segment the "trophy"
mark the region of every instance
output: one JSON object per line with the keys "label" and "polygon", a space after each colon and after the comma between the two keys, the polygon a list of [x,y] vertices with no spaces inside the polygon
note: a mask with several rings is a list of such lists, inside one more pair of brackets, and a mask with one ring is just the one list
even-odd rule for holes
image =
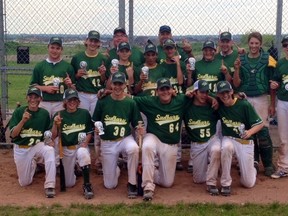
{"label": "trophy", "polygon": [[192,57],[191,56],[188,60],[189,64],[190,64],[191,70],[195,70],[195,67],[196,59]]}
{"label": "trophy", "polygon": [[59,87],[60,81],[61,80],[57,77],[56,76],[53,80],[53,86],[55,87]]}
{"label": "trophy", "polygon": [[78,144],[81,145],[84,141],[85,143],[86,137],[86,133],[82,132],[81,131],[78,135]]}
{"label": "trophy", "polygon": [[44,132],[44,143],[45,145],[49,145],[52,141],[52,134],[50,130],[48,130]]}
{"label": "trophy", "polygon": [[101,121],[96,121],[94,124],[94,126],[98,129],[99,133],[99,135],[104,135],[104,130],[103,125]]}
{"label": "trophy", "polygon": [[239,132],[239,136],[242,138],[245,134],[245,126],[243,123],[239,125],[241,126],[238,127]]}
{"label": "trophy", "polygon": [[119,60],[117,59],[112,59],[111,62],[112,66],[117,67],[119,63]]}
{"label": "trophy", "polygon": [[80,64],[80,68],[84,70],[85,70],[86,73],[87,67],[87,62],[85,61],[81,61]]}

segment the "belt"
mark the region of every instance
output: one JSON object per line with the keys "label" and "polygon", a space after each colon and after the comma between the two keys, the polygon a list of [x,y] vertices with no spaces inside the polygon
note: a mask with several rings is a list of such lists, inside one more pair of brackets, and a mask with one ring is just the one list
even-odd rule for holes
{"label": "belt", "polygon": [[72,145],[68,146],[64,146],[69,150],[76,150],[77,149],[77,145]]}
{"label": "belt", "polygon": [[108,142],[116,142],[120,141],[126,137],[120,137],[122,138],[118,138],[114,140],[103,140],[101,141]]}
{"label": "belt", "polygon": [[231,138],[238,142],[242,144],[247,145],[251,143],[251,140],[247,140],[233,137],[229,137]]}
{"label": "belt", "polygon": [[35,145],[18,145],[18,148],[27,149],[34,146]]}

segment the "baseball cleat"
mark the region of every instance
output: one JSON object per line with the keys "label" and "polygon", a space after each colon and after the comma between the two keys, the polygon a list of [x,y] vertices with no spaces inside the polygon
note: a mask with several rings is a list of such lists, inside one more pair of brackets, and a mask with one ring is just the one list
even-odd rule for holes
{"label": "baseball cleat", "polygon": [[92,199],[94,195],[91,183],[85,183],[87,184],[83,184],[83,191],[85,199]]}
{"label": "baseball cleat", "polygon": [[215,196],[219,195],[219,191],[217,187],[214,185],[207,185],[207,190],[210,195]]}
{"label": "baseball cleat", "polygon": [[46,198],[54,198],[56,193],[55,194],[55,189],[53,188],[46,188],[45,191]]}
{"label": "baseball cleat", "polygon": [[138,193],[137,188],[137,186],[135,185],[131,185],[133,184],[128,183],[127,187],[128,191],[128,198],[131,199],[135,199],[136,198]]}
{"label": "baseball cleat", "polygon": [[150,190],[146,190],[144,191],[143,200],[146,201],[150,201],[154,198],[153,197],[154,192]]}
{"label": "baseball cleat", "polygon": [[288,173],[284,171],[280,170],[278,171],[277,171],[271,175],[271,178],[276,179],[284,177],[287,177],[288,175]]}
{"label": "baseball cleat", "polygon": [[229,186],[222,186],[221,191],[221,195],[224,196],[230,196],[231,194],[231,187]]}

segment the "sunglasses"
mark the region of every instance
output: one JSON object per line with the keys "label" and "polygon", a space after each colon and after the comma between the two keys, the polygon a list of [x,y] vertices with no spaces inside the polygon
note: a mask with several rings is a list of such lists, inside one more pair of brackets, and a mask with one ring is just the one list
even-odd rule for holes
{"label": "sunglasses", "polygon": [[288,44],[282,44],[283,49],[284,48],[287,48],[288,46]]}

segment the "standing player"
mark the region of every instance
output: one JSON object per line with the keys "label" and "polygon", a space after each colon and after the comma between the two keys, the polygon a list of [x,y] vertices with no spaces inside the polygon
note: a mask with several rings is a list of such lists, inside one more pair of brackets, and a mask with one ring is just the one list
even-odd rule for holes
{"label": "standing player", "polygon": [[62,105],[63,95],[65,89],[72,87],[75,80],[74,70],[70,64],[63,60],[61,56],[63,49],[62,43],[62,39],[58,37],[53,37],[49,40],[48,49],[48,58],[42,61],[36,65],[33,71],[31,80],[30,84],[40,89],[43,93],[43,99],[39,106],[45,109],[49,112],[50,118],[58,111],[63,109]]}
{"label": "standing player", "polygon": [[[52,137],[54,138],[58,136],[61,136],[63,148],[63,164],[65,172],[65,182],[67,187],[73,187],[76,182],[76,177],[74,173],[74,168],[77,159],[82,171],[84,181],[83,186],[83,191],[85,199],[90,199],[94,196],[90,180],[89,175],[91,160],[89,151],[88,147],[88,143],[91,138],[92,126],[91,116],[87,110],[80,108],[78,108],[80,103],[79,97],[77,91],[73,89],[66,89],[64,95],[63,107],[66,109],[61,111],[54,116],[54,120],[52,128]],[[78,135],[81,133],[84,134],[84,140],[78,139],[82,137]]]}
{"label": "standing player", "polygon": [[[248,39],[249,53],[240,56],[241,65],[236,65],[233,77],[233,83],[237,91],[243,92],[247,95],[247,99],[252,105],[261,117],[265,125],[257,135],[257,139],[254,140],[255,144],[255,168],[259,169],[258,162],[259,164],[259,154],[260,154],[264,169],[264,174],[267,176],[271,176],[275,171],[272,159],[273,157],[273,146],[268,127],[269,127],[268,117],[275,115],[275,90],[271,90],[269,82],[272,79],[276,65],[276,61],[268,53],[263,51],[261,47],[262,45],[262,35],[258,32],[253,32],[249,34]],[[270,98],[269,100],[268,94],[270,94]]]}
{"label": "standing player", "polygon": [[207,187],[207,191],[212,195],[218,195],[219,193],[217,186],[217,178],[220,165],[220,140],[216,135],[216,125],[219,118],[216,110],[213,109],[208,101],[209,85],[207,81],[203,80],[199,80],[194,83],[193,90],[193,101],[188,108],[184,114],[183,118],[187,132],[191,140],[190,157],[192,159],[193,167],[193,179],[195,183],[201,183],[206,182]]}
{"label": "standing player", "polygon": [[[93,121],[101,121],[103,124],[105,134],[101,135],[101,151],[103,171],[104,186],[109,189],[114,189],[118,184],[118,179],[120,175],[120,170],[117,164],[120,152],[126,154],[128,158],[127,164],[128,168],[128,198],[136,198],[137,194],[136,177],[136,173],[139,156],[139,148],[131,133],[130,123],[134,129],[138,125],[138,121],[142,121],[141,115],[135,102],[124,93],[124,89],[126,88],[126,77],[124,73],[120,72],[115,72],[112,76],[111,84],[112,94],[98,101],[93,116]],[[97,134],[99,131],[95,130]]]}
{"label": "standing player", "polygon": [[282,44],[283,50],[285,54],[285,57],[279,60],[277,64],[276,71],[273,80],[275,81],[270,84],[272,89],[278,89],[277,94],[277,111],[278,129],[279,137],[281,142],[280,147],[278,151],[277,169],[275,173],[271,175],[272,178],[277,179],[283,177],[288,176],[288,153],[287,149],[288,145],[288,136],[287,132],[288,124],[288,36],[284,36],[282,40]]}
{"label": "standing player", "polygon": [[[119,59],[117,52],[117,48],[119,44],[119,43],[124,42],[128,43],[129,42],[127,34],[125,29],[121,27],[116,27],[118,28],[114,29],[113,36],[113,48],[109,50],[107,55],[109,59],[108,60],[110,63],[112,59]],[[131,56],[129,57],[129,61],[132,62],[137,67],[143,64],[144,61],[143,54],[139,48],[135,46],[132,46],[131,49]]]}
{"label": "standing player", "polygon": [[241,175],[240,176],[240,183],[245,187],[250,188],[255,185],[257,172],[254,166],[254,150],[253,135],[259,131],[264,126],[263,122],[249,102],[245,100],[240,100],[233,97],[233,92],[232,87],[229,82],[225,81],[218,82],[216,87],[217,91],[217,96],[221,101],[218,112],[220,116],[222,127],[222,134],[223,136],[221,146],[221,164],[222,168],[221,183],[222,186],[221,191],[222,196],[227,196],[231,195],[231,186],[232,182],[231,173],[231,168],[232,158],[235,153],[239,166]]}
{"label": "standing player", "polygon": [[[142,162],[143,168],[142,181],[142,186],[144,189],[144,194],[143,199],[147,201],[152,200],[156,184],[166,187],[171,187],[174,181],[178,146],[180,139],[180,134],[183,114],[185,105],[188,104],[188,99],[186,100],[185,95],[177,95],[176,97],[172,97],[173,93],[173,88],[168,78],[160,78],[157,82],[157,96],[135,97],[134,98],[140,110],[147,118],[148,122],[147,129],[147,133],[144,137],[142,151]],[[156,155],[159,159],[159,167],[155,169],[154,162]]]}
{"label": "standing player", "polygon": [[26,186],[32,183],[37,164],[35,158],[44,159],[46,175],[44,185],[46,198],[51,198],[55,197],[56,168],[55,163],[55,155],[52,141],[50,146],[44,144],[43,139],[44,132],[49,129],[50,121],[49,113],[44,109],[39,107],[39,104],[42,99],[42,91],[35,87],[30,87],[28,90],[26,99],[28,103],[28,106],[23,106],[15,110],[9,124],[10,132],[13,143],[15,143],[14,148],[14,159],[16,166],[19,184],[22,186]]}
{"label": "standing player", "polygon": [[76,84],[76,88],[79,93],[79,98],[81,102],[79,107],[88,110],[91,115],[93,114],[98,99],[97,96],[98,91],[105,87],[106,77],[106,69],[105,65],[107,60],[107,58],[99,52],[100,45],[101,45],[99,32],[92,30],[88,34],[84,44],[86,48],[85,51],[79,53],[72,57],[71,64],[75,71],[76,80],[77,80]]}

